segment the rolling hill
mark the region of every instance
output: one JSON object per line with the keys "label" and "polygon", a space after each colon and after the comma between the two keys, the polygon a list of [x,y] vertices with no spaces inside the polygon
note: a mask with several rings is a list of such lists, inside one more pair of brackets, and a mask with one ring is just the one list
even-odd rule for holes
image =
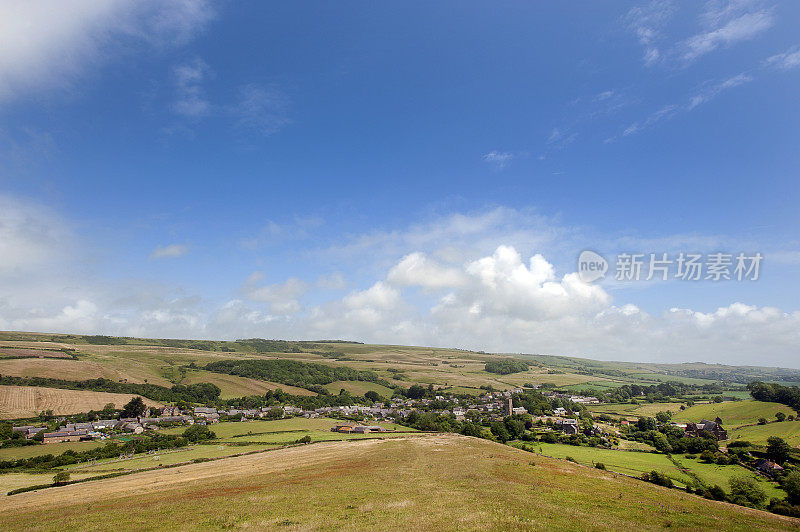
{"label": "rolling hill", "polygon": [[797,528],[794,520],[751,509],[711,501],[565,461],[543,457],[484,440],[452,435],[434,435],[425,437],[314,444],[212,462],[193,464],[0,498],[0,524],[6,529],[62,530],[66,528],[106,529],[110,522],[120,529],[156,528],[169,531],[190,528],[385,529],[406,530],[463,528],[490,530],[542,529],[577,530],[616,529],[696,529],[737,530]]}

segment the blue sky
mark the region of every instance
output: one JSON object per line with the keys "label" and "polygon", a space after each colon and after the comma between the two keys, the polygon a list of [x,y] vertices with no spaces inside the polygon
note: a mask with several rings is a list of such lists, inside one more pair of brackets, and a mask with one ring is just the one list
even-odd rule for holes
{"label": "blue sky", "polygon": [[[154,1],[6,2],[0,9],[0,293],[0,328],[200,338],[337,338],[637,360],[799,364],[800,312],[797,305],[800,102],[800,6],[793,2],[731,1],[550,5],[526,2],[406,2],[401,4]],[[611,277],[591,285],[573,285],[577,255],[590,248],[612,260],[617,253],[742,252],[765,255],[756,282],[617,282]]]}

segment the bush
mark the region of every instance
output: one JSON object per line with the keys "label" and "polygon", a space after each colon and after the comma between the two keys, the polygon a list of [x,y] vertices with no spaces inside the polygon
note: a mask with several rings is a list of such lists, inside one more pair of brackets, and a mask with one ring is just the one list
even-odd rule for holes
{"label": "bush", "polygon": [[63,485],[68,483],[70,479],[70,473],[66,471],[60,471],[54,475],[53,480],[53,485]]}
{"label": "bush", "polygon": [[800,507],[794,506],[787,502],[776,498],[772,498],[769,503],[767,509],[771,512],[782,515],[793,517],[800,517]]}
{"label": "bush", "polygon": [[644,473],[641,478],[646,481],[662,486],[671,488],[674,485],[672,479],[665,474],[655,470],[653,470],[649,473]]}
{"label": "bush", "polygon": [[183,432],[183,437],[191,442],[195,442],[217,438],[216,437],[215,433],[205,425],[192,425]]}
{"label": "bush", "polygon": [[306,444],[311,443],[311,439],[310,435],[307,435],[295,441],[297,442],[296,443],[302,444]]}
{"label": "bush", "polygon": [[763,425],[767,424],[767,419],[762,417],[758,419],[758,423],[759,425]]}
{"label": "bush", "polygon": [[762,506],[768,497],[752,477],[740,476],[729,479],[730,493],[730,499],[733,503],[745,506],[754,507],[758,508]]}
{"label": "bush", "polygon": [[595,464],[595,468],[602,470],[606,470],[606,466],[602,462],[598,462]]}
{"label": "bush", "polygon": [[570,456],[566,456],[565,458],[566,460],[577,464],[578,462],[574,458]]}
{"label": "bush", "polygon": [[726,495],[723,489],[719,485],[715,485],[705,490],[703,494],[704,498],[715,500],[722,501],[726,500]]}

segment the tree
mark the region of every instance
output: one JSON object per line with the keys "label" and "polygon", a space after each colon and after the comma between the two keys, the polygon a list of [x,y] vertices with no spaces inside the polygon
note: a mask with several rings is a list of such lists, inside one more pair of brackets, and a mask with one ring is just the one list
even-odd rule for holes
{"label": "tree", "polygon": [[762,506],[766,500],[767,496],[754,479],[750,477],[742,476],[734,477],[729,480],[730,492],[730,498],[731,502],[745,506],[758,507]]}
{"label": "tree", "polygon": [[369,390],[364,394],[365,398],[366,398],[373,402],[377,402],[381,400],[382,398],[378,392],[371,390]]}
{"label": "tree", "polygon": [[716,396],[713,398],[713,402],[716,403],[722,403],[723,401],[723,397],[721,396]]}
{"label": "tree", "polygon": [[70,479],[70,473],[66,471],[60,471],[54,475],[53,480],[53,484],[58,485],[62,485],[68,483]]}
{"label": "tree", "polygon": [[411,399],[418,399],[423,398],[426,394],[426,390],[422,385],[415,384],[410,387],[406,392],[406,396]]}
{"label": "tree", "polygon": [[778,422],[783,422],[786,418],[786,414],[782,412],[777,412],[775,416]]}
{"label": "tree", "polygon": [[102,417],[106,419],[113,417],[116,411],[116,408],[114,403],[107,403],[104,407],[101,412]]}
{"label": "tree", "polygon": [[11,438],[12,432],[12,424],[5,422],[0,423],[0,440],[3,440]]}
{"label": "tree", "polygon": [[216,438],[216,434],[205,425],[192,425],[183,432],[183,436],[189,441],[194,442],[213,439]]}
{"label": "tree", "polygon": [[656,418],[658,422],[663,424],[668,423],[672,416],[671,412],[669,411],[661,411],[656,414]]}
{"label": "tree", "polygon": [[789,456],[791,448],[782,438],[776,436],[772,436],[767,439],[767,453],[771,458],[777,462],[785,462]]}
{"label": "tree", "polygon": [[758,419],[758,425],[763,425],[767,424],[767,419],[762,417]]}
{"label": "tree", "polygon": [[788,501],[793,504],[800,504],[800,471],[795,470],[789,473],[784,479],[782,487],[786,492]]}
{"label": "tree", "polygon": [[492,423],[490,428],[492,433],[500,442],[504,443],[508,441],[511,437],[506,428],[505,423],[497,421]]}
{"label": "tree", "polygon": [[122,418],[131,418],[143,416],[147,408],[141,396],[136,396],[129,401],[123,408],[121,415]]}
{"label": "tree", "polygon": [[481,426],[471,422],[466,421],[462,424],[461,434],[468,436],[477,437],[482,437],[483,433]]}

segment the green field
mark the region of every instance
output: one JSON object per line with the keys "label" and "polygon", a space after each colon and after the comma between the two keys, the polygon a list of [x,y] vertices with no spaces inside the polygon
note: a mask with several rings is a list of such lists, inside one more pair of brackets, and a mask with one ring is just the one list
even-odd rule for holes
{"label": "green field", "polygon": [[112,522],[115,529],[291,529],[295,530],[366,529],[438,530],[451,529],[490,530],[572,530],[603,529],[620,530],[670,528],[685,530],[732,530],[795,529],[795,520],[704,499],[607,472],[531,454],[487,441],[450,435],[439,435],[397,439],[315,444],[137,474],[0,498],[0,521],[5,530],[107,529]]}
{"label": "green field", "polygon": [[738,428],[729,432],[729,441],[737,440],[748,441],[754,444],[762,445],[766,445],[768,438],[772,436],[781,437],[792,446],[796,447],[800,446],[800,421],[784,422],[777,423],[770,423],[766,425],[757,425]]}
{"label": "green field", "polygon": [[787,415],[796,414],[792,409],[782,404],[763,402],[752,400],[745,401],[735,401],[719,403],[697,404],[678,413],[673,416],[673,421],[680,422],[698,422],[703,419],[714,420],[717,416],[722,419],[724,427],[729,431],[741,425],[757,423],[758,419],[762,417],[774,421],[776,412],[782,412]]}
{"label": "green field", "polygon": [[720,466],[715,464],[705,464],[696,459],[692,460],[681,457],[675,457],[679,467],[664,454],[623,451],[559,444],[536,443],[528,445],[533,451],[551,457],[564,459],[569,456],[581,464],[591,466],[598,462],[602,462],[608,470],[635,476],[654,470],[664,473],[679,485],[695,484],[694,478],[689,472],[697,476],[706,486],[719,485],[727,491],[729,479],[738,476],[747,476],[755,479],[768,496],[782,498],[787,495],[773,483],[768,482],[759,475],[737,465]]}
{"label": "green field", "polygon": [[95,441],[88,441],[86,442],[70,442],[43,444],[12,448],[0,449],[0,460],[13,460],[27,458],[49,454],[59,455],[68,450],[82,451],[102,446],[107,442]]}
{"label": "green field", "polygon": [[675,414],[680,411],[681,403],[646,403],[642,404],[606,404],[588,405],[588,409],[593,413],[600,414],[604,413],[614,415],[631,419],[641,417],[654,417],[659,411],[669,411]]}
{"label": "green field", "polygon": [[682,472],[663,454],[605,449],[559,444],[534,443],[526,445],[535,452],[555,458],[564,459],[572,456],[579,464],[591,466],[598,462],[603,463],[608,470],[638,477],[643,473],[656,470],[667,475],[680,485],[684,486],[692,482],[691,477]]}

